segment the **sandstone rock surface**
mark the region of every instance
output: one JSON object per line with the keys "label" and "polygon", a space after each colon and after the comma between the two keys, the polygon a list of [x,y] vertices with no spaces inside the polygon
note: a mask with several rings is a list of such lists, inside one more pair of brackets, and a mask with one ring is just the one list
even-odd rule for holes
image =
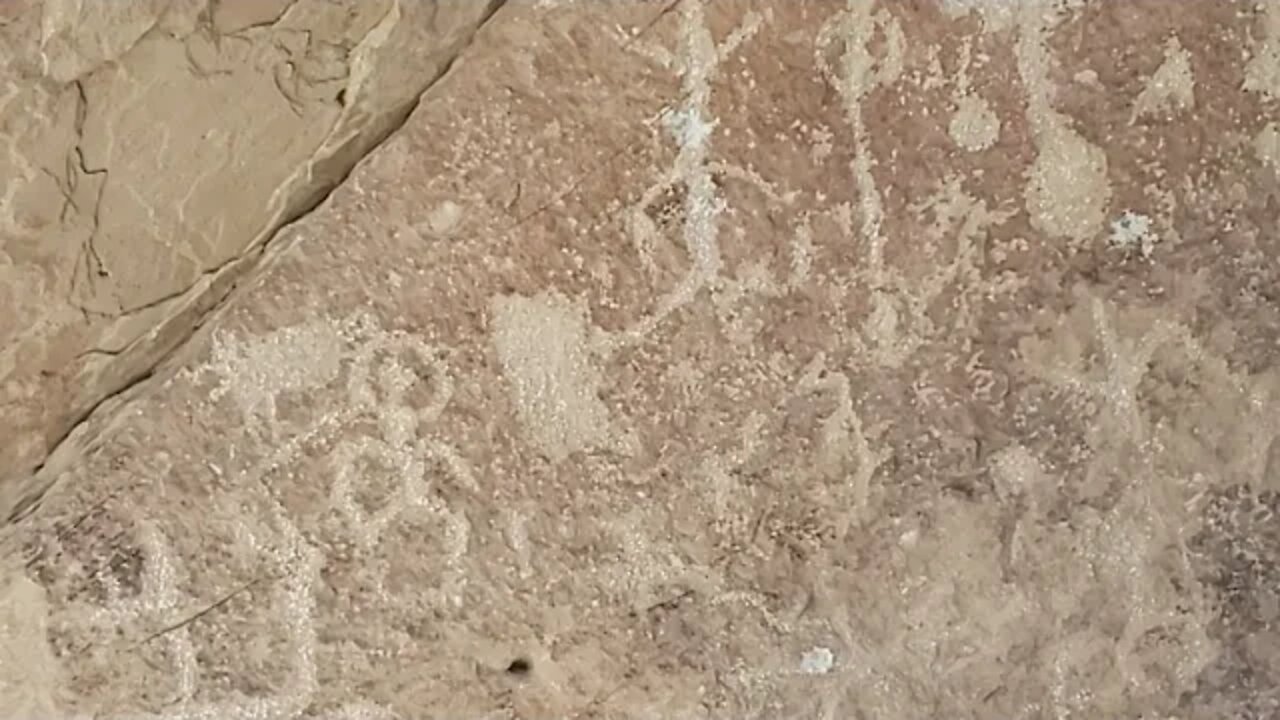
{"label": "sandstone rock surface", "polygon": [[278,228],[314,207],[366,153],[403,121],[423,91],[443,73],[496,3],[383,0],[127,0],[112,2],[16,0],[0,7],[0,137],[6,150],[0,156],[0,438],[1,497],[11,503],[30,497],[23,480],[97,404],[147,375],[159,359],[174,349],[257,260],[266,241]]}
{"label": "sandstone rock surface", "polygon": [[[312,212],[285,227],[198,328],[141,383],[89,416],[29,485],[41,489],[0,532],[0,703],[30,717],[167,718],[1060,718],[1064,717],[1265,718],[1280,714],[1280,430],[1279,163],[1271,150],[1280,116],[1280,2],[1184,4],[1071,0],[805,3],[681,0],[670,3],[510,2],[499,9],[403,124]],[[43,69],[53,81],[124,51],[95,35]],[[163,278],[152,262],[133,286],[93,296],[125,311]],[[257,3],[221,3],[205,19],[265,9]],[[103,117],[121,118],[145,105],[109,100]],[[121,10],[118,28],[148,24]]]}

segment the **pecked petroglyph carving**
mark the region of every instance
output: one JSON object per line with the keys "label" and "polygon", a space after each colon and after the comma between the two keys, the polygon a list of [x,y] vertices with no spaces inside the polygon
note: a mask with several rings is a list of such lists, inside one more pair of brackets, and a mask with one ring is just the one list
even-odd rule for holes
{"label": "pecked petroglyph carving", "polygon": [[852,385],[847,375],[827,369],[824,357],[819,356],[810,362],[801,375],[796,388],[798,392],[826,391],[835,394],[836,404],[834,412],[822,419],[816,464],[819,471],[837,475],[846,474],[846,490],[831,500],[836,507],[847,508],[847,515],[838,522],[837,533],[842,535],[868,512],[872,478],[880,466],[888,459],[889,453],[884,449],[875,447],[870,440],[875,434],[865,423],[854,407]]}
{"label": "pecked petroglyph carving", "polygon": [[1266,715],[1271,671],[1266,524],[1280,465],[1276,412],[1273,202],[1265,79],[1266,13],[1204,5],[1180,14],[1137,11],[1125,4],[1066,1],[780,4],[680,0],[674,3],[512,3],[391,142],[299,226],[293,247],[272,251],[270,270],[204,321],[210,329],[119,409],[111,434],[90,442],[42,504],[0,538],[29,564],[0,591],[0,654],[29,653],[33,663],[0,665],[0,697],[52,715],[176,720],[198,718],[732,718],[1177,716],[1186,720]]}
{"label": "pecked petroglyph carving", "polygon": [[230,393],[248,424],[276,428],[276,398],[280,393],[306,391],[324,386],[337,377],[343,340],[338,329],[327,322],[288,327],[246,342],[236,342],[223,335],[215,335],[211,360],[206,369],[218,376],[218,385],[210,392],[210,398],[215,401]]}
{"label": "pecked petroglyph carving", "polygon": [[1194,106],[1194,92],[1195,81],[1190,62],[1192,56],[1181,44],[1175,35],[1166,42],[1163,62],[1148,79],[1146,85],[1135,99],[1131,123],[1143,117],[1189,109]]}
{"label": "pecked petroglyph carving", "polygon": [[[343,517],[359,548],[371,551],[388,527],[404,513],[419,510],[442,522],[452,545],[451,564],[464,552],[469,531],[465,516],[450,511],[432,491],[431,477],[444,478],[468,491],[480,489],[468,463],[443,441],[430,435],[452,395],[452,379],[433,348],[413,336],[373,332],[373,340],[360,346],[350,370],[347,390],[351,408],[359,408],[374,416],[379,435],[351,435],[338,442],[329,455],[333,477],[330,493],[331,506]],[[362,504],[357,499],[369,475],[376,472],[391,473],[393,488],[384,496]],[[406,394],[424,379],[417,374],[425,371],[430,388],[417,407],[410,405]],[[403,354],[418,367],[408,367]]]}
{"label": "pecked petroglyph carving", "polygon": [[985,150],[993,146],[999,137],[1000,127],[1000,120],[990,106],[989,102],[971,90],[970,83],[969,69],[973,61],[972,54],[972,42],[966,39],[960,50],[960,65],[956,75],[952,98],[956,108],[948,127],[951,136],[958,145],[968,151],[973,152]]}
{"label": "pecked petroglyph carving", "polygon": [[[859,197],[857,207],[862,219],[855,235],[866,243],[865,263],[853,272],[854,277],[869,286],[871,307],[862,327],[870,354],[880,366],[900,367],[934,331],[924,309],[951,284],[961,288],[961,321],[967,321],[969,297],[978,279],[976,264],[981,236],[992,226],[998,226],[1014,214],[1010,209],[991,210],[985,201],[971,197],[961,190],[959,176],[942,177],[935,195],[918,203],[915,212],[933,214],[929,239],[935,242],[955,233],[958,241],[952,257],[939,263],[939,267],[926,279],[911,278],[886,260],[886,250],[893,231],[884,225],[884,201],[872,170],[875,164],[861,103],[870,91],[896,82],[902,72],[902,31],[896,19],[884,9],[872,13],[869,5],[851,2],[845,11],[835,14],[819,32],[816,63],[823,78],[838,92],[855,145],[851,168]],[[996,130],[966,127],[961,134],[981,145],[994,140]],[[869,43],[872,31],[884,32],[886,39],[879,57],[872,54]],[[826,59],[840,46],[844,48],[837,68]],[[958,86],[962,92],[967,83],[962,69]],[[963,51],[962,68],[968,68],[967,51]],[[965,134],[981,130],[980,135]]]}
{"label": "pecked petroglyph carving", "polygon": [[547,292],[531,298],[517,296],[496,298],[492,304],[494,348],[503,367],[521,421],[535,444],[553,461],[562,461],[571,453],[609,444],[611,434],[608,410],[598,398],[600,379],[591,354],[591,341],[584,310],[559,294]]}
{"label": "pecked petroglyph carving", "polygon": [[1101,229],[1111,195],[1106,152],[1088,141],[1073,128],[1071,119],[1054,110],[1054,86],[1050,78],[1054,58],[1047,46],[1049,34],[1062,18],[1062,9],[1053,4],[1037,1],[1023,4],[1018,11],[1019,38],[1016,47],[1018,72],[1027,91],[1027,121],[1036,144],[1037,155],[1030,171],[1024,197],[1034,227],[1050,237],[1066,239],[1079,246]]}
{"label": "pecked petroglyph carving", "polygon": [[1138,388],[1157,350],[1167,345],[1181,345],[1184,350],[1196,355],[1198,348],[1185,327],[1171,320],[1155,319],[1148,330],[1135,339],[1117,335],[1112,313],[1101,298],[1089,298],[1087,302],[1089,320],[1092,324],[1097,344],[1096,356],[1100,362],[1093,368],[1072,368],[1068,363],[1079,361],[1059,347],[1059,359],[1047,367],[1034,360],[1034,369],[1046,379],[1063,388],[1097,400],[1102,406],[1101,413],[1093,425],[1098,443],[1107,443],[1122,438],[1142,446],[1149,438],[1148,425],[1141,415],[1136,396]]}
{"label": "pecked petroglyph carving", "polygon": [[[457,607],[463,582],[457,562],[466,553],[470,527],[465,514],[448,507],[433,490],[437,483],[450,483],[466,493],[480,489],[469,462],[435,433],[454,387],[438,350],[411,334],[384,331],[370,315],[358,314],[343,321],[292,326],[238,345],[219,339],[208,364],[185,376],[198,383],[207,372],[219,377],[212,402],[231,396],[244,421],[242,440],[265,449],[243,469],[213,467],[231,491],[215,491],[205,527],[212,535],[230,538],[239,562],[253,571],[248,579],[236,587],[202,588],[200,597],[217,596],[213,604],[189,594],[193,581],[158,521],[138,520],[136,533],[141,553],[138,588],[127,593],[113,574],[100,569],[92,580],[101,587],[102,603],[80,601],[59,607],[52,617],[62,633],[75,626],[79,634],[108,635],[117,628],[129,628],[131,639],[170,667],[175,686],[162,711],[109,716],[159,720],[237,717],[297,717],[310,707],[317,692],[316,582],[327,561],[324,548],[345,537],[364,553],[374,552],[383,534],[407,513],[420,513],[434,522],[444,556],[439,588],[424,588],[443,607]],[[244,594],[255,595],[287,650],[290,665],[283,684],[269,695],[230,694],[212,701],[199,659],[202,650],[192,628]],[[342,520],[335,528],[309,538],[281,501],[279,483],[293,473],[304,453],[326,452],[330,507]],[[283,395],[337,384],[340,378],[346,388],[339,408],[315,415],[310,425],[296,426],[275,414],[276,403]],[[366,458],[392,474],[394,487],[371,508],[359,502],[374,472]],[[392,718],[393,713],[365,701],[331,711],[332,718]]]}
{"label": "pecked petroglyph carving", "polygon": [[677,144],[678,152],[671,167],[662,172],[658,181],[646,188],[629,216],[630,239],[644,264],[650,266],[655,227],[643,210],[677,185],[683,190],[680,235],[692,265],[674,289],[658,300],[655,310],[623,335],[620,341],[627,344],[646,336],[674,311],[687,304],[703,289],[717,280],[723,265],[719,245],[719,237],[724,204],[712,175],[717,171],[749,178],[759,187],[769,188],[767,183],[743,169],[713,160],[711,152],[711,135],[717,123],[710,110],[712,82],[726,58],[735,52],[758,31],[765,18],[754,12],[746,14],[739,25],[720,43],[716,43],[704,19],[705,7],[702,2],[681,2],[678,52],[647,50],[651,54],[658,52],[681,78],[681,104],[667,109],[661,117],[662,124]]}

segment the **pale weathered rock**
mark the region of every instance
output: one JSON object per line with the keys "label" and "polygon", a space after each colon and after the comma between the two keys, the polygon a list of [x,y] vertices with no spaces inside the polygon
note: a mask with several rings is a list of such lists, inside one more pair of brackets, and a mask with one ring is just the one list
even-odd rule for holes
{"label": "pale weathered rock", "polygon": [[198,0],[126,0],[108,3],[49,0],[9,7],[0,30],[0,132],[6,151],[0,157],[0,415],[0,496],[11,504],[29,493],[22,479],[93,406],[150,371],[223,296],[277,228],[314,206],[363,156],[401,122],[423,92],[449,65],[496,2],[366,1],[205,2]]}
{"label": "pale weathered rock", "polygon": [[[1042,718],[1079,717],[1268,718],[1280,712],[1279,449],[1280,373],[1277,369],[1280,171],[1259,148],[1277,120],[1267,61],[1278,4],[1126,2],[763,3],[683,0],[676,3],[509,3],[484,26],[456,69],[431,88],[405,125],[318,208],[271,243],[264,261],[173,357],[117,407],[96,413],[40,477],[55,486],[0,536],[7,559],[0,624],[47,627],[0,637],[0,657],[32,657],[22,674],[0,665],[0,705],[106,718]],[[96,43],[75,57],[117,52]]]}

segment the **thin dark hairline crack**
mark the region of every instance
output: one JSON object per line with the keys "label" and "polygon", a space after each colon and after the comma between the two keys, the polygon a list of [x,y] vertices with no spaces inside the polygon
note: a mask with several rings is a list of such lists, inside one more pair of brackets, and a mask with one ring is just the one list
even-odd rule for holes
{"label": "thin dark hairline crack", "polygon": [[224,606],[235,598],[249,590],[261,582],[263,577],[256,577],[239,586],[235,589],[224,594],[217,600],[179,621],[152,632],[134,644],[135,648],[147,644],[156,639],[170,633],[191,625],[206,616]]}

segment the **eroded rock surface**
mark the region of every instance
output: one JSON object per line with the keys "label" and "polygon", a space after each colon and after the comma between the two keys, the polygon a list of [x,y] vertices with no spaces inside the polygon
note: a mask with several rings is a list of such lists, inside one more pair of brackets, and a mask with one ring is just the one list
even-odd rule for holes
{"label": "eroded rock surface", "polygon": [[433,87],[403,127],[315,211],[283,232],[268,260],[126,404],[94,417],[45,498],[0,538],[11,564],[0,599],[0,658],[31,658],[0,666],[0,705],[106,718],[1060,718],[1064,717],[1265,718],[1280,712],[1279,506],[1277,252],[1280,3],[1048,2],[782,3],[683,0],[677,3],[508,3],[483,27],[458,67]]}
{"label": "eroded rock surface", "polygon": [[0,497],[12,504],[30,493],[23,479],[89,410],[143,375],[183,340],[255,260],[266,241],[281,225],[310,209],[373,147],[402,122],[421,94],[450,64],[497,2],[403,2],[399,0],[131,0],[103,3],[72,0],[16,1],[0,7],[0,179],[0,438]]}

